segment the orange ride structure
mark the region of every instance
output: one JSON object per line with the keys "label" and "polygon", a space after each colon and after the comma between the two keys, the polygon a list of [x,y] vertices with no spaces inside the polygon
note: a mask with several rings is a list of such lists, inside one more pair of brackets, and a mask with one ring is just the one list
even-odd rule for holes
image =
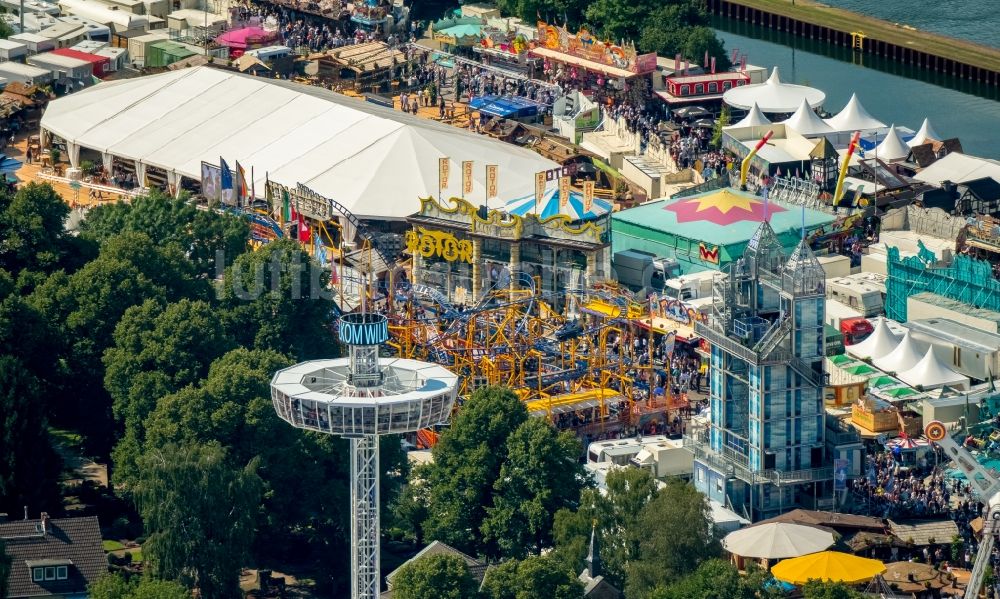
{"label": "orange ride structure", "polygon": [[[640,352],[633,342],[640,336],[653,341],[654,331],[641,327],[641,318],[648,318],[648,310],[630,299],[630,294],[612,287],[563,291],[560,298],[537,292],[535,281],[523,274],[514,277],[513,286],[491,288],[475,306],[455,307],[435,288],[416,284],[397,290],[389,319],[390,345],[400,357],[437,362],[459,375],[459,402],[481,386],[494,385],[509,386],[520,396],[533,416],[545,418],[557,427],[593,436],[641,426],[667,417],[670,411],[682,407],[681,401],[670,396],[668,384],[662,392],[649,384],[665,366],[652,360],[650,344]],[[551,307],[559,302],[568,306],[564,314]],[[431,446],[434,438],[427,434],[421,444]]]}

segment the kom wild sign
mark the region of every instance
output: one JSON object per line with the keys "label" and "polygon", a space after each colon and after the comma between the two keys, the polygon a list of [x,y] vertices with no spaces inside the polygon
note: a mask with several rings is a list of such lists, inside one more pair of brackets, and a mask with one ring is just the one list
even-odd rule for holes
{"label": "kom wild sign", "polygon": [[341,317],[338,330],[341,341],[349,345],[370,346],[384,344],[388,339],[389,335],[386,317],[380,314],[348,314]]}

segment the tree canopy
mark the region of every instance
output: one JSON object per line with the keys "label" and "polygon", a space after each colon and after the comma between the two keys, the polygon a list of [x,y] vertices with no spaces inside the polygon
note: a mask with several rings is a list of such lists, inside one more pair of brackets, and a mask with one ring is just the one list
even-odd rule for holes
{"label": "tree canopy", "polygon": [[581,489],[588,482],[578,461],[580,445],[572,436],[559,434],[544,421],[529,418],[525,407],[513,392],[506,388],[484,387],[474,392],[433,450],[434,460],[422,473],[429,485],[427,519],[423,528],[429,538],[441,540],[466,552],[491,556],[522,557],[551,544],[552,519],[559,509],[576,507]]}
{"label": "tree canopy", "polygon": [[509,560],[489,569],[482,587],[482,599],[532,599],[542,597],[549,599],[580,599],[584,586],[577,578],[576,574],[564,563],[552,557],[532,555],[522,560]]}
{"label": "tree canopy", "polygon": [[393,596],[399,599],[477,599],[478,593],[476,581],[472,576],[466,563],[462,558],[454,555],[437,554],[418,558],[406,564],[397,571],[393,578]]}
{"label": "tree canopy", "polygon": [[88,586],[88,593],[91,599],[190,599],[191,595],[183,586],[175,582],[155,579],[151,577],[137,577],[125,578],[121,573],[113,573],[103,577]]}
{"label": "tree canopy", "polygon": [[149,536],[142,549],[153,576],[179,581],[190,589],[198,588],[201,596],[207,599],[226,599],[243,597],[239,587],[239,575],[248,555],[260,506],[261,482],[256,472],[257,462],[252,462],[240,470],[231,469],[226,463],[224,450],[216,445],[189,445],[184,447],[170,446],[145,454],[141,462],[141,475],[136,492],[137,503]]}

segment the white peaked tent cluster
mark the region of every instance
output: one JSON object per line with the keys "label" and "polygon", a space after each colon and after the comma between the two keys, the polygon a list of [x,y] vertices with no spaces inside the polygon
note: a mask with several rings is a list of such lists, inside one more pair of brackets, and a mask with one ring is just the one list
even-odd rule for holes
{"label": "white peaked tent cluster", "polygon": [[779,70],[776,66],[765,83],[735,87],[725,92],[722,99],[725,103],[738,109],[749,110],[756,103],[761,111],[768,113],[792,113],[805,99],[812,108],[821,106],[825,100],[826,96],[824,92],[815,88],[781,82]]}
{"label": "white peaked tent cluster", "polygon": [[884,318],[879,318],[872,333],[865,339],[859,343],[845,347],[847,353],[855,358],[862,359],[875,360],[887,355],[895,349],[899,343],[899,337],[890,330]]}
{"label": "white peaked tent cluster", "polygon": [[873,360],[873,364],[880,369],[889,373],[898,373],[906,371],[912,368],[918,364],[924,355],[924,353],[918,346],[917,342],[913,340],[911,333],[907,330],[902,339],[892,351],[881,357]]}
{"label": "white peaked tent cluster", "polygon": [[913,387],[920,387],[925,390],[934,389],[947,386],[963,389],[968,388],[969,378],[952,370],[935,355],[933,347],[929,347],[921,360],[910,369],[897,374],[897,378]]}
{"label": "white peaked tent cluster", "polygon": [[886,128],[886,124],[871,115],[863,106],[858,99],[856,94],[852,94],[852,96],[846,105],[839,113],[824,121],[835,131],[841,132],[854,131],[861,131]]}
{"label": "white peaked tent cluster", "polygon": [[743,119],[731,126],[732,128],[753,127],[770,125],[772,122],[765,116],[756,102],[754,102],[750,110]]}
{"label": "white peaked tent cluster", "polygon": [[801,103],[795,113],[790,117],[781,123],[804,136],[822,135],[835,132],[811,107],[804,97]]}
{"label": "white peaked tent cluster", "polygon": [[964,389],[968,387],[969,378],[953,370],[941,361],[934,352],[932,345],[922,350],[908,332],[901,339],[889,329],[884,318],[879,318],[872,334],[860,343],[846,347],[846,352],[855,358],[870,360],[875,366],[884,371],[894,373],[897,378],[912,387],[918,387],[927,390],[948,386]]}
{"label": "white peaked tent cluster", "polygon": [[906,143],[910,147],[921,145],[931,140],[937,141],[941,141],[939,134],[935,131],[927,118],[925,118],[920,128],[913,138]]}
{"label": "white peaked tent cluster", "polygon": [[884,140],[879,143],[874,150],[874,154],[880,160],[885,162],[902,160],[909,155],[910,148],[900,137],[894,123],[890,128]]}

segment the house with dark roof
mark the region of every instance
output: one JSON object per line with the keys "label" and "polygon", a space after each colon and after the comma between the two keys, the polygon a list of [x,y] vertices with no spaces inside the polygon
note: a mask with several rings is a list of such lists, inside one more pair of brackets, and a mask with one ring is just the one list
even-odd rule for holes
{"label": "house with dark roof", "polygon": [[0,537],[3,541],[6,555],[11,558],[11,569],[8,582],[7,597],[12,599],[34,597],[81,599],[87,597],[87,586],[107,573],[108,569],[97,517],[84,517],[51,519],[43,512],[40,519],[30,520],[0,521]]}
{"label": "house with dark roof", "polygon": [[449,555],[456,556],[465,561],[468,566],[471,575],[478,585],[481,585],[485,577],[488,566],[485,562],[476,559],[440,541],[433,541],[413,557],[405,562],[398,568],[384,577],[388,590],[380,593],[380,599],[385,599],[393,597],[393,580],[399,570],[405,566],[423,557],[438,555]]}

